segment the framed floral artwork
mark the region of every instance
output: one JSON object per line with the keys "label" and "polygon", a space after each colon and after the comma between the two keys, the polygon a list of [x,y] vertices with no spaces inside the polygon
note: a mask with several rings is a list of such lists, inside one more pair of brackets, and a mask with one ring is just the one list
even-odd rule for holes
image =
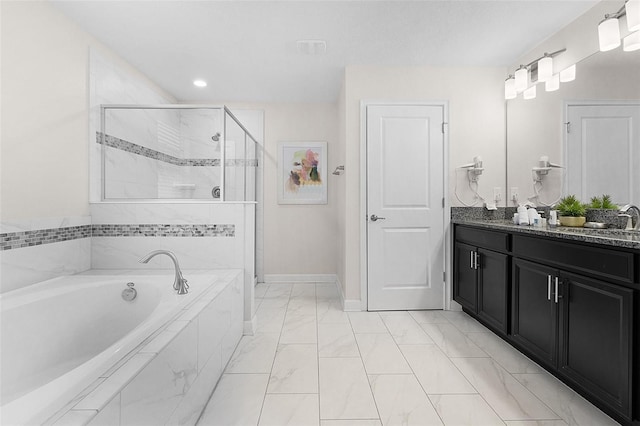
{"label": "framed floral artwork", "polygon": [[278,204],[327,204],[327,142],[279,142],[278,147]]}

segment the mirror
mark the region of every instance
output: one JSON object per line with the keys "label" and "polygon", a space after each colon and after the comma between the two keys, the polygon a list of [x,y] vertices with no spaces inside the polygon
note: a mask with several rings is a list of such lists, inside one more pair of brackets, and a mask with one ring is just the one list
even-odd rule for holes
{"label": "mirror", "polygon": [[[507,206],[515,205],[510,196],[513,188],[517,188],[519,203],[530,200],[538,206],[552,205],[562,196],[573,193],[583,202],[588,202],[592,196],[611,194],[614,202],[621,204],[629,203],[640,204],[640,51],[625,52],[620,48],[607,52],[598,52],[577,63],[576,80],[561,84],[560,89],[554,92],[545,92],[544,84],[537,84],[537,98],[523,101],[522,96],[507,102],[507,184]],[[599,107],[582,113],[578,119],[590,114],[591,122],[576,120],[575,111],[586,104]],[[599,110],[621,105],[626,108],[623,114],[613,112],[605,120]],[[540,161],[543,156],[548,157],[549,162],[562,167],[546,167]],[[568,134],[566,122],[570,122]]]}

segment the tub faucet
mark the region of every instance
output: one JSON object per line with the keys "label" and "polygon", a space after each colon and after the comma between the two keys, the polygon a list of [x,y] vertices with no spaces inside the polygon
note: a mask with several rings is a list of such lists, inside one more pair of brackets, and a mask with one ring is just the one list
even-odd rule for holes
{"label": "tub faucet", "polygon": [[171,258],[174,264],[175,270],[175,278],[174,282],[173,287],[179,295],[187,294],[189,286],[188,287],[187,281],[182,275],[177,258],[173,252],[166,250],[156,250],[149,253],[138,261],[141,263],[148,263],[150,259],[151,259],[157,255],[164,254]]}
{"label": "tub faucet", "polygon": [[629,213],[631,209],[632,210],[635,211],[636,219],[635,225],[632,230],[640,230],[640,210],[637,206],[629,204],[628,204],[620,208],[620,212],[625,213]]}

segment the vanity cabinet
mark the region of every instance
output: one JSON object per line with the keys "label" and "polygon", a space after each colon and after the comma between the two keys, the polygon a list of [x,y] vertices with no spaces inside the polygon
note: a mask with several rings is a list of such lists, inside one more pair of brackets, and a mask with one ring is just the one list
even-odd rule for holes
{"label": "vanity cabinet", "polygon": [[457,227],[456,232],[456,240],[454,246],[454,299],[466,309],[474,314],[485,324],[501,334],[506,334],[508,330],[508,302],[509,262],[508,255],[504,253],[508,250],[508,235],[504,233],[488,231],[480,231],[471,228]]}
{"label": "vanity cabinet", "polygon": [[[454,298],[468,313],[498,332],[509,342],[622,423],[640,425],[640,354],[637,349],[639,330],[634,327],[639,313],[634,311],[640,288],[640,253],[635,250],[562,239],[551,236],[536,236],[516,231],[498,232],[489,229],[456,224],[454,235]],[[499,307],[494,302],[504,297]]]}
{"label": "vanity cabinet", "polygon": [[[563,378],[625,417],[631,420],[633,316],[633,304],[634,290],[625,286],[625,282],[631,283],[633,279],[633,255],[628,252],[518,235],[513,235],[512,341],[534,359],[559,373]],[[567,262],[576,252],[582,255],[574,262]],[[532,260],[523,260],[521,256]]]}
{"label": "vanity cabinet", "polygon": [[533,358],[540,363],[555,368],[557,360],[558,334],[558,307],[551,289],[555,289],[555,281],[552,277],[557,277],[556,269],[517,258],[513,259],[512,310],[512,340]]}

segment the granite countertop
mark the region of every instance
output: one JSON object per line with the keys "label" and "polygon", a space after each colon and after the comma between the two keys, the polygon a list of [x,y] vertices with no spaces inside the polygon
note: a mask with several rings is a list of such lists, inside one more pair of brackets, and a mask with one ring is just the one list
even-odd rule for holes
{"label": "granite countertop", "polygon": [[515,225],[511,220],[488,220],[472,218],[453,218],[451,223],[460,224],[466,224],[489,229],[501,230],[526,234],[537,235],[567,240],[579,241],[632,249],[640,250],[640,231],[629,231],[614,229],[598,229],[578,228],[558,226],[554,228],[548,227],[536,227],[524,225]]}

